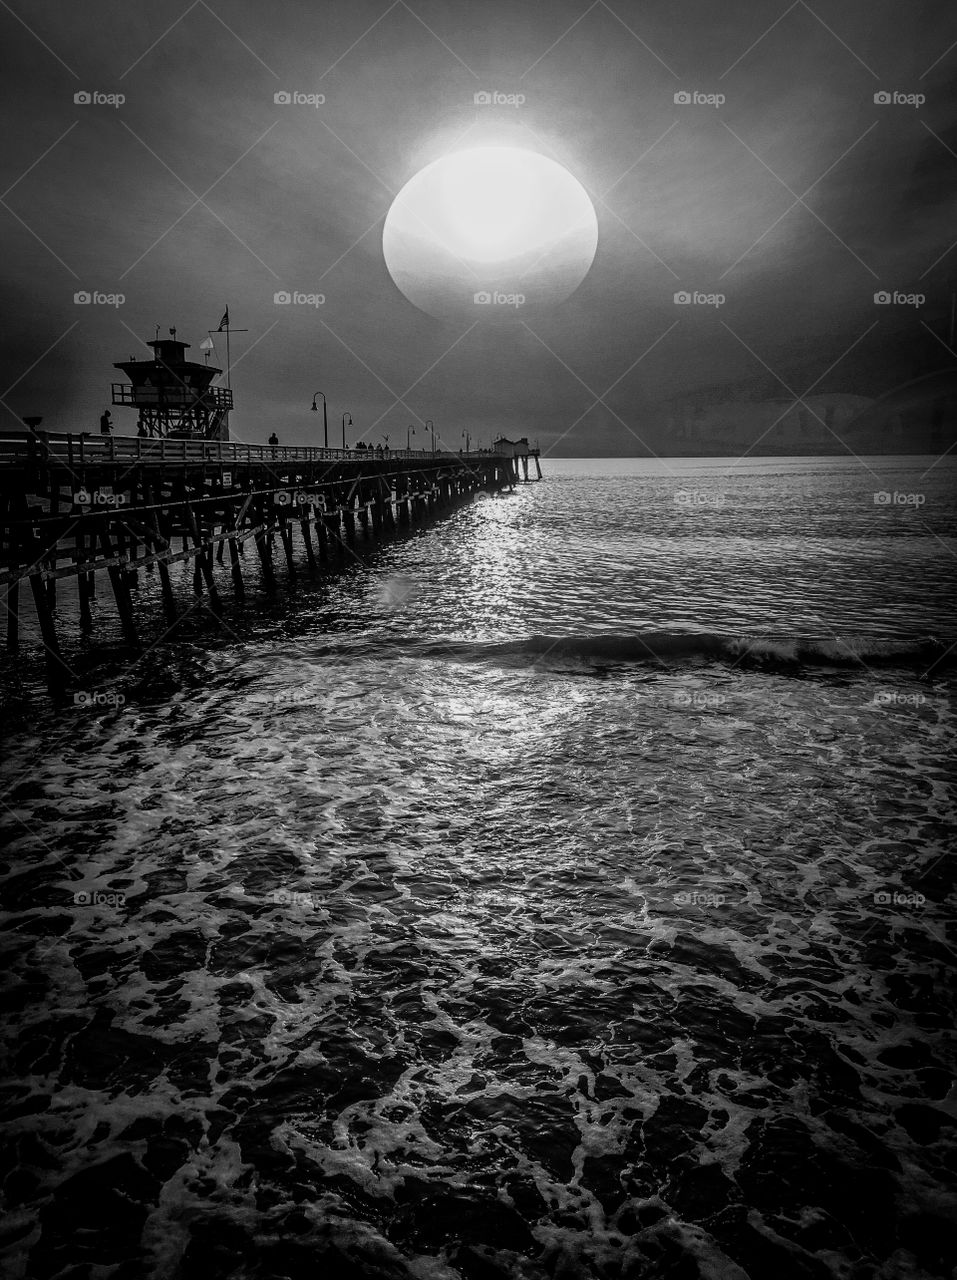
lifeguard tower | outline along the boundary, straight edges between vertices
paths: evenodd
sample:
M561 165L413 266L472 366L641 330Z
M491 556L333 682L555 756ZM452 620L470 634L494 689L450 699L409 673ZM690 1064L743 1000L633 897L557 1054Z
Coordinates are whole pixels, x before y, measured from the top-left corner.
M190 345L176 339L176 328L171 328L168 340L158 338L147 343L154 351L154 358L115 363L114 367L123 371L130 383L112 383L112 404L138 408L140 433L155 437L229 440L228 415L233 406L232 393L228 387L212 387L211 382L222 370L207 364L186 360L185 353Z

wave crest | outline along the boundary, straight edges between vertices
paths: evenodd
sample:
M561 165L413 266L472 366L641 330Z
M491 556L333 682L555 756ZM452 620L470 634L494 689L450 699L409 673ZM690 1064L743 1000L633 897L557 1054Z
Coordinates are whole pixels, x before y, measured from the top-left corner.
M612 633L564 636L535 635L507 641L421 640L397 636L361 640L357 647L371 657L384 649L401 651L405 656L448 657L466 661L499 660L532 663L624 663L665 665L706 660L729 662L736 666L780 666L901 667L920 668L924 674L952 666L957 658L955 642L933 638L895 639L856 635L823 637L768 635L722 635L717 633L653 631L627 634ZM330 653L342 647L335 645L323 650Z

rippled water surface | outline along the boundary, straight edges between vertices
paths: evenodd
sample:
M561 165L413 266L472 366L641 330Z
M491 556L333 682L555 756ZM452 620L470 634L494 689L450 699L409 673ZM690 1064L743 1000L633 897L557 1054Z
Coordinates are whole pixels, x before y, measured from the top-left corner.
M138 664L101 651L84 656L91 688L115 699L61 707L23 701L29 689L11 678L2 812L7 1139L2 1148L4 1274L26 1277L377 1277L484 1280L488 1277L876 1278L949 1276L955 1262L953 1008L953 674L937 657L954 638L955 467L927 459L756 459L729 470L726 461L543 463L547 482L472 504L396 543L361 548L347 571L234 615L232 634L159 641ZM97 633L110 636L102 591Z

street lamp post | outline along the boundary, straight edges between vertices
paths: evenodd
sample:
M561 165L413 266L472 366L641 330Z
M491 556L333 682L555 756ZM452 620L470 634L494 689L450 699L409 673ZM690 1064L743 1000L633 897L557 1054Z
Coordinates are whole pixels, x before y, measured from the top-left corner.
M410 425L407 428L407 452L411 450L411 435L415 434L415 428Z
M324 448L328 449L328 430L326 397L320 390L314 394L312 405L312 411L319 411L316 402L317 397L321 396L323 401L323 417L324 439Z
M464 438L466 442L466 454L470 453L470 434L468 430L462 432Z
M352 427L353 423L351 412L347 411L342 416L342 447L344 451L346 448L346 418L348 418L348 425Z
M426 420L425 425L426 431L431 430L432 442L432 454L434 455L436 451L435 440L435 433L434 422L431 420Z

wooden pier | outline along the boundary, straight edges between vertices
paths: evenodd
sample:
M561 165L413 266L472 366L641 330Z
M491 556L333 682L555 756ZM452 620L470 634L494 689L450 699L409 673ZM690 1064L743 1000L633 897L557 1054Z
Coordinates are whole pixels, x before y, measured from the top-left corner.
M300 569L312 575L352 557L357 540L376 538L435 515L481 491L497 492L528 480L530 460L541 479L538 449L512 446L462 453L403 450L381 451L249 445L220 440L58 434L29 431L0 434L0 587L4 592L7 648L16 651L21 639L21 589L28 584L37 618L51 690L61 690L73 679L58 636L58 582L76 580L70 595L82 633L92 633L97 572L106 571L123 635L130 645L138 645L141 608L132 589L141 570L156 568L166 625L174 627L184 610L175 593L170 564L190 562L193 588L214 618L224 625L223 587L239 602L245 598L245 544L253 542L259 589L272 594L278 589L274 561L277 547L291 583Z

